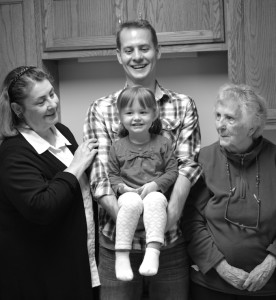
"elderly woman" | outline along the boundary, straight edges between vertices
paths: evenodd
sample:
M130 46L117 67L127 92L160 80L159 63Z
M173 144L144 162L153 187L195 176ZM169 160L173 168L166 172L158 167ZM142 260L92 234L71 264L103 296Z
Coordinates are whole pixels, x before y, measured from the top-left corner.
M235 299L276 299L276 275L275 271L276 261L276 146L264 138L262 134L266 119L266 106L264 100L248 86L227 84L220 89L215 106L215 123L219 138L218 142L202 149L199 156L199 160L203 168L203 174L191 191L189 199L185 208L184 225L185 236L188 242L188 250L193 263L191 270L191 287L192 299L198 300Z
M91 288L99 285L99 281L95 258L95 231L92 202L87 178L85 172L93 160L97 152L97 145L94 140L89 140L78 146L72 134L67 127L58 123L58 98L54 91L49 75L42 70L35 67L18 67L9 73L4 82L0 99L0 249L0 300L10 299L14 300L25 299L32 300L45 299L58 300L95 299L96 290Z

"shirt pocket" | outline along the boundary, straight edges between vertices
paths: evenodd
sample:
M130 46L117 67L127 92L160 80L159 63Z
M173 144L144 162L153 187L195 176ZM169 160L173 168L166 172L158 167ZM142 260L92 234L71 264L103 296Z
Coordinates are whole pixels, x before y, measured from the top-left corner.
M167 138L172 142L173 147L173 149L178 139L178 137L180 133L181 125L181 120L179 119L175 119L173 120L171 119L164 118L160 121L162 121L162 135Z

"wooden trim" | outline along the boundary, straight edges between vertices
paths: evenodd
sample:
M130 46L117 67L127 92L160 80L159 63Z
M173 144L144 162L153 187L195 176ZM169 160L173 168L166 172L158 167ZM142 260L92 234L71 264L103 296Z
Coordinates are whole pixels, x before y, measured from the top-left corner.
M63 51L47 52L43 52L42 59L46 60L50 60L73 59L93 57L98 56L100 61L104 61L105 57L107 61L111 59L110 57L114 56L114 59L116 59L116 49L106 49L104 50L94 50L72 51ZM226 43L213 43L211 44L196 44L172 46L165 46L161 47L161 51L163 54L170 53L192 52L221 51L227 51Z
M35 20L34 1L37 1L35 0L24 0L23 4L24 26L24 35L25 53L26 65L37 65L38 62L36 44L36 39Z
M276 109L268 109L268 115L266 124L265 129L266 130L276 130Z
M237 84L245 82L245 44L243 12L243 0L225 0L226 10L227 11L226 18L227 43L228 45L228 76L230 81Z
M115 48L116 46L115 36L110 36L88 37L76 37L72 38L60 39L51 40L49 33L50 29L49 29L47 34L46 45L44 51L56 51L90 49L97 49L101 48L110 49ZM158 39L158 43L161 45L178 45L185 44L202 43L223 42L223 38L215 38L212 31L208 30L199 30L197 31L189 31L175 32L157 33Z
M0 0L0 5L5 5L18 4L22 4L23 0Z

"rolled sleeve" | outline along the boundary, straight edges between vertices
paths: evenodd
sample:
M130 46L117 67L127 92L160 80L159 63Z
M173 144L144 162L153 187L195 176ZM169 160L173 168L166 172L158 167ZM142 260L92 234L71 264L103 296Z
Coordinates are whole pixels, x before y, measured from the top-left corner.
M200 132L198 115L196 107L194 102L190 97L186 107L186 111L183 119L182 126L178 139L176 143L175 154L178 160L179 174L183 175L190 181L192 185L196 182L201 174L201 168L197 161L198 156L200 149L200 145L201 137Z

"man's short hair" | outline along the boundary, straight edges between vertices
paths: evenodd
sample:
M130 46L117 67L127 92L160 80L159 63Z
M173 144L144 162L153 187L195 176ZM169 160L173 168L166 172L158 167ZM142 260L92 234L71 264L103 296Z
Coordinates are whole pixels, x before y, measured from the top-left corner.
M159 47L158 46L158 42L157 35L155 30L152 26L147 20L141 19L140 20L132 21L128 21L121 24L119 29L117 32L116 37L116 41L117 49L121 50L121 46L120 35L123 29L145 29L150 31L151 32L152 40L153 43L155 48Z

